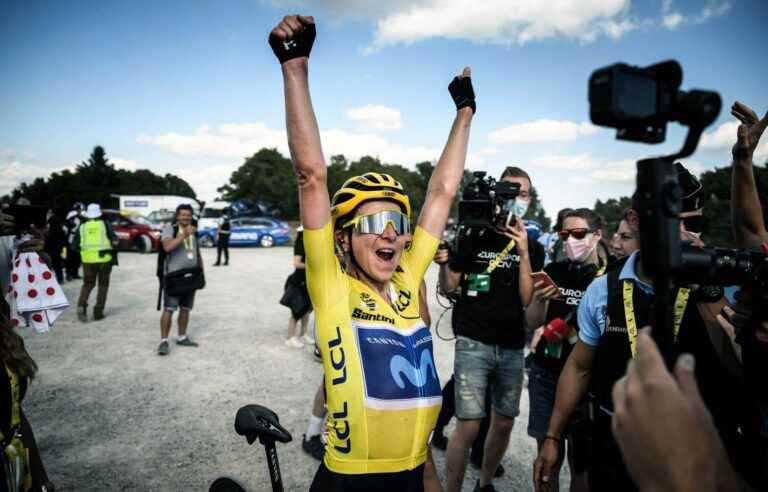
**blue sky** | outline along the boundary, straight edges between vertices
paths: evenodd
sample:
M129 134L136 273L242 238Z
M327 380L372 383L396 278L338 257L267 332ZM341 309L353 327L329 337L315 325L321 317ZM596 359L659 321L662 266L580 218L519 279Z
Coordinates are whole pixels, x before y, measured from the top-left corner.
M666 144L654 147L615 141L612 132L588 124L587 79L592 70L619 61L642 66L673 57L683 63L684 86L719 90L725 107L688 164L696 172L727 164L736 129L728 110L735 98L744 101L762 115L768 108L765 84L768 77L763 51L768 5L765 1L575 0L530 1L514 0L392 0L388 2L369 0L265 0L132 2L114 1L0 1L0 196L21 182L85 161L94 145L103 145L116 166L175 173L188 180L203 199L210 199L246 157L266 145L286 151L280 70L265 40L270 29L285 13L301 11L316 15L319 35L311 59L311 89L327 155L342 153L352 158L367 154L407 165L438 157L455 111L445 87L464 65L472 66L478 109L471 134L469 167L497 174L511 163L529 170L550 215L565 206L591 206L596 199L629 194L634 187L634 160L677 148L684 134L672 124ZM768 158L768 144L762 142L758 157Z

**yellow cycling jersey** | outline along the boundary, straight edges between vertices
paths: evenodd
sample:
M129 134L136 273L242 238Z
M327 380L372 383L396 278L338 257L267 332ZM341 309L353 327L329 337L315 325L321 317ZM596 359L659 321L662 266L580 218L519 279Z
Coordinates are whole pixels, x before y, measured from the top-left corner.
M441 406L441 389L433 357L432 335L419 316L419 285L439 245L439 240L417 226L410 248L404 252L391 282L393 306L388 303L367 285L344 273L334 252L334 238L331 223L321 229L304 231L307 284L315 311L317 344L322 354L329 426L324 463L332 471L344 474L391 473L414 469L425 462L428 442Z

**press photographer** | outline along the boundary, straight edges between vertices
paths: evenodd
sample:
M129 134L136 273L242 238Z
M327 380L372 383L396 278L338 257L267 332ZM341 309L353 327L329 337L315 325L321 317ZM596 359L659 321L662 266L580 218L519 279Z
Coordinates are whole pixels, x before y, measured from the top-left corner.
M531 345L532 357L528 384L530 404L528 434L536 440L539 451L544 445L554 404L558 378L577 338L578 327L576 312L587 288L596 276L601 275L605 270L607 262L598 255L598 246L602 238L602 220L589 209L567 209L563 215L558 235L563 244L566 256L565 260L549 263L542 272L534 273L534 292L532 301L526 308L525 314L528 327L536 327ZM559 459L550 475L551 482L557 489L559 480L559 471L563 461L567 442L568 460L571 476L571 490L588 490L586 472L588 457L589 426L581 412L575 412L565 431L563 440L559 441Z
M606 275L597 279L588 288L578 312L579 340L569 358L559 382L556 401L546 441L535 464L534 479L537 490L548 490L564 429L575 407L589 387L592 400L593 428L593 452L589 470L590 488L594 490L635 490L611 433L612 404L610 395L612 386L624 373L627 362L636 356L638 329L653 322L657 327L653 335L667 361L673 361L680 352L694 353L699 361L696 373L705 402L711 407L723 410L714 420L727 446L734 450L740 448L738 407L744 396L741 387L724 368L706 330L702 313L711 312L711 303L722 303L722 294L716 289L692 289L682 280L673 284L672 274L683 267L681 241L697 239L680 219L701 215L698 204L701 188L696 179L680 165L671 163L692 153L704 128L716 118L721 105L717 93L701 91L678 91L683 73L676 62L667 62L642 69L619 64L596 71L590 79L591 115L594 123L618 128L617 138L654 143L663 142L667 121L679 121L690 128L683 148L677 155L638 162L638 189L633 200L633 211L626 217L633 231L641 230L641 252L635 253Z
M506 450L515 418L519 413L519 403L523 379L523 349L525 342L523 306L529 303L533 292L531 272L543 268L544 250L537 242L529 243L522 219L530 202L531 180L526 172L516 167L507 167L498 183L475 173L475 180L465 187L459 207L459 230L456 242L456 252L450 260L446 250L439 251L435 258L440 265L440 290L445 293L460 289L459 298L454 306L452 322L456 336L454 376L457 425L449 441L446 457L447 488L452 491L460 489L467 462L467 453L478 433L481 421L485 416L486 393L491 392L491 419L478 486L480 490L489 485Z

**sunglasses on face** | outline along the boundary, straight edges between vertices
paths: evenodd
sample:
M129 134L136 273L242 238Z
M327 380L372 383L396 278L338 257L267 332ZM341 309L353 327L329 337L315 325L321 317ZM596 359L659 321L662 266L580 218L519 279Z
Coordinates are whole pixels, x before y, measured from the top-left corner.
M344 228L354 226L355 231L362 234L371 234L382 235L386 229L390 223L397 235L410 234L410 222L407 216L397 211L388 210L362 216L358 216L347 222L343 226Z
M576 228L574 229L564 229L559 232L559 236L561 240L565 241L572 235L576 239L584 239L589 232L590 234L590 230L586 228Z

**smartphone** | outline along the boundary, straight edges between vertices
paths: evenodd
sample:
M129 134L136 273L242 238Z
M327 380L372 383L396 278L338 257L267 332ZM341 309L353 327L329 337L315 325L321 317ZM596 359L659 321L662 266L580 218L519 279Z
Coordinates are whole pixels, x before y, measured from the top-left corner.
M541 281L545 282L545 286L549 285L555 287L558 291L556 296L560 296L558 287L548 274L542 271L540 272L535 272L531 273L531 277L534 283Z

